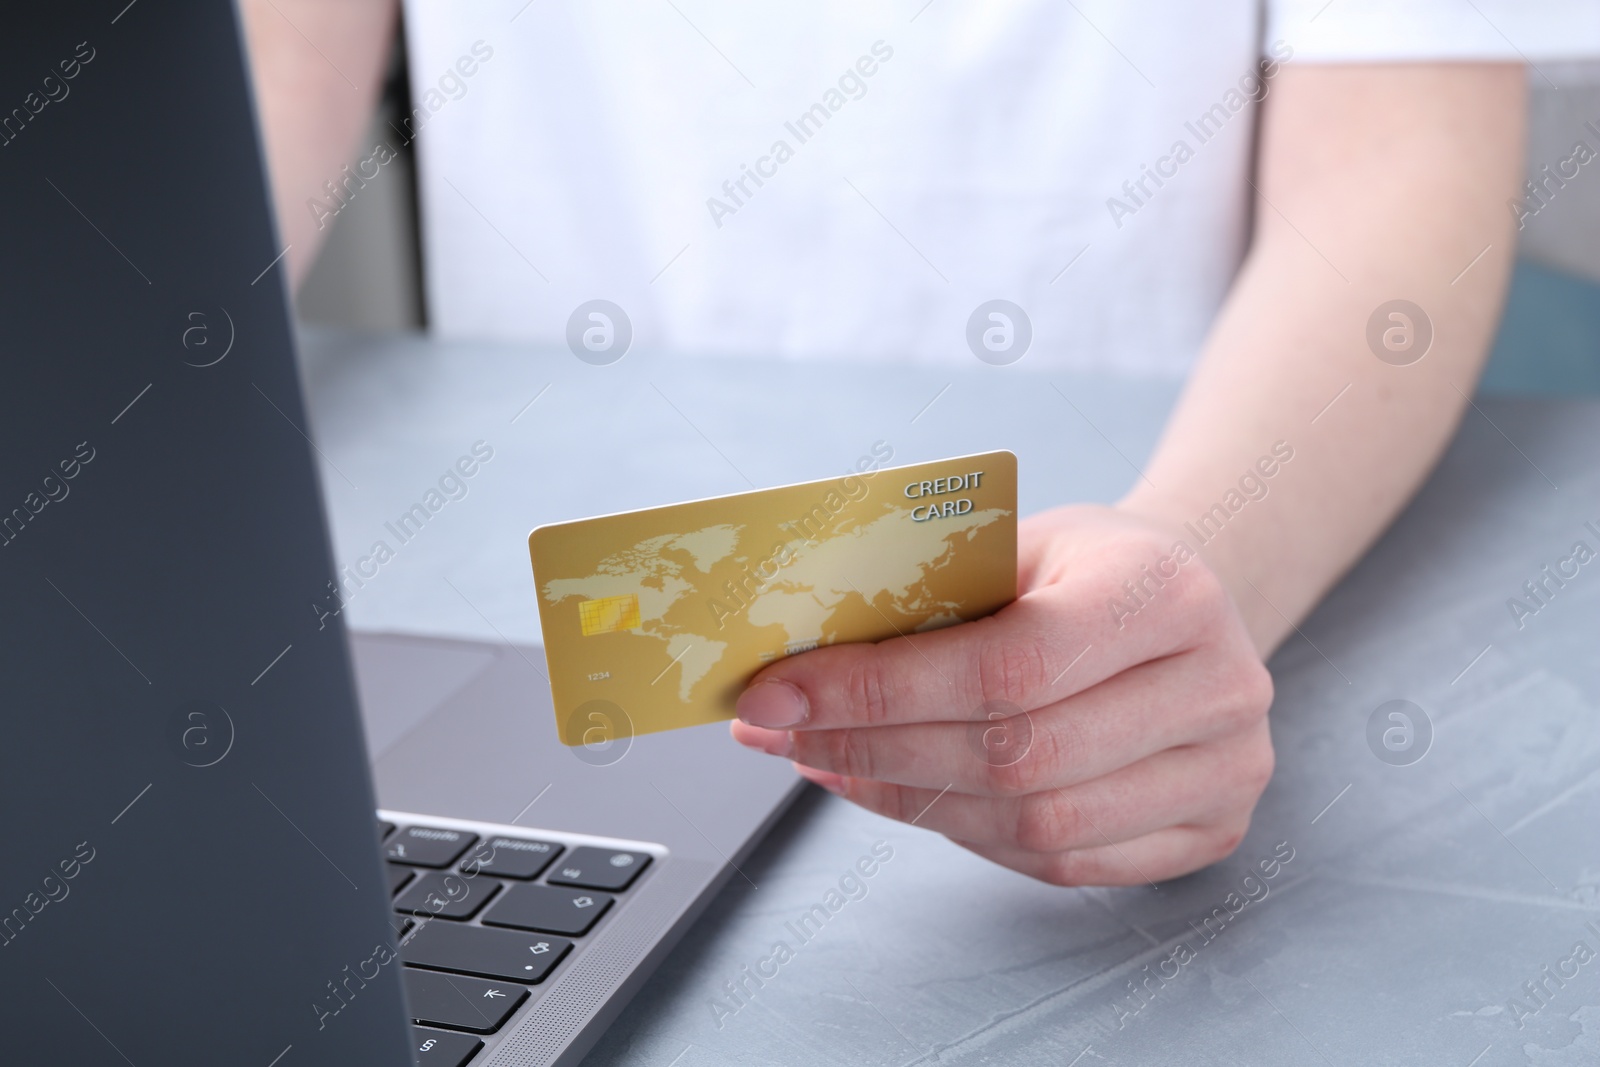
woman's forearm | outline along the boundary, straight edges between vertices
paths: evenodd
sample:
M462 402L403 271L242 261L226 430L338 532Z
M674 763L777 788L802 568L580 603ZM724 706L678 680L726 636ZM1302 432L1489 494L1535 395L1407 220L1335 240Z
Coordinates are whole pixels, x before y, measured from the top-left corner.
M280 234L290 250L285 257L293 290L309 269L327 229L307 206L309 200L327 198L324 183L338 180L342 167L350 162L379 95L399 10L396 0L240 0Z
M1269 654L1387 526L1431 470L1458 424L1493 338L1514 253L1514 223L1505 205L1521 183L1525 82L1521 66L1435 64L1391 67L1290 67L1279 77L1263 117L1252 248L1156 453L1121 507L1166 522L1223 577L1262 655ZM1407 363L1419 351L1430 323L1432 336L1423 358ZM1367 338L1375 313L1377 345L1381 360ZM1409 300L1423 315L1390 304Z

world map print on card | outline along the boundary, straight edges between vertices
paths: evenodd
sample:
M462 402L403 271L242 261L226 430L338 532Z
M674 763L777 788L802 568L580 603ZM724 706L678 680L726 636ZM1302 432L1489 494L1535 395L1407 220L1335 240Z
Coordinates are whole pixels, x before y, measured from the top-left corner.
M755 671L776 659L829 644L881 640L923 632L988 615L1016 598L1016 460L1010 452L995 452L540 527L528 539L558 725L567 745L595 740L591 722L611 721L618 732L645 733L731 718L735 700ZM589 704L608 712L599 718L576 714Z

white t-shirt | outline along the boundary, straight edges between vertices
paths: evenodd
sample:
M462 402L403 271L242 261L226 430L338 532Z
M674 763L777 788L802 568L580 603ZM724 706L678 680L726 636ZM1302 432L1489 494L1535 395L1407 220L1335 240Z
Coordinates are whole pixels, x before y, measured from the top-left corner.
M439 335L564 342L574 309L593 298L615 302L631 321L634 345L685 353L972 361L967 325L980 304L1000 298L1021 307L1032 330L1028 364L1181 375L1192 362L1247 247L1256 108L1284 61L1582 58L1600 53L1600 4L1592 0L1024 0L822 0L790 5L711 0L407 0L406 27L418 150L427 314Z

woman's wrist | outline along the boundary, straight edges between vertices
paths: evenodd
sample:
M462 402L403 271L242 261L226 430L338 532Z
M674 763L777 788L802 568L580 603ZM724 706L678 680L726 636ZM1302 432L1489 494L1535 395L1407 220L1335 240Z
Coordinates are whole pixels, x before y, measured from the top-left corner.
M1172 556L1179 567L1197 560L1217 578L1229 594L1258 652L1265 658L1292 628L1292 623L1267 602L1260 587L1265 577L1259 573L1260 560L1271 557L1252 548L1252 536L1260 530L1262 516L1247 516L1249 497L1239 494L1245 504L1236 511L1229 511L1227 495L1211 505L1168 494L1141 483L1113 505L1115 510L1161 529L1172 539ZM1258 566L1254 573L1246 568L1253 558Z

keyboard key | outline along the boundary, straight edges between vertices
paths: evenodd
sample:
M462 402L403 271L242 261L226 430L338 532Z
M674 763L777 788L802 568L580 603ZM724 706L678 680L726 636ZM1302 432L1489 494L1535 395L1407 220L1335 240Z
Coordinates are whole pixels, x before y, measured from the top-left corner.
M562 850L562 846L549 842L503 837L495 837L486 841L470 852L459 868L464 872L477 871L503 877L522 879L535 878Z
M429 922L415 933L401 949L402 960L408 965L533 984L542 981L572 947L572 942L561 938L440 922Z
M602 894L569 890L543 885L512 885L485 914L483 920L487 924L571 935L582 935L588 931L613 902L613 898Z
M463 1067L482 1046L481 1041L469 1035L413 1027L414 1045L418 1067Z
M414 870L389 862L386 866L390 892L392 896L408 883L415 875Z
M385 855L391 861L424 867L441 868L452 865L465 850L477 841L476 835L454 830L414 826L398 831L385 841Z
M471 877L451 872L428 872L417 879L395 902L395 910L420 915L451 919L466 919L472 917L494 894L501 884L491 879L480 877Z
M385 838L395 830L395 824L380 820L377 824L380 841Z
M618 851L592 847L580 847L572 850L548 878L548 883L614 891L626 889L651 861L651 857L644 853Z
M412 929L415 924L413 920L405 916L396 914L389 917L390 926L395 932L395 939L396 943L403 941L407 933Z
M477 1033L490 1033L500 1028L506 1020L527 998L528 990L518 985L407 967L403 971L407 1002L414 1021L418 1023L467 1030Z

